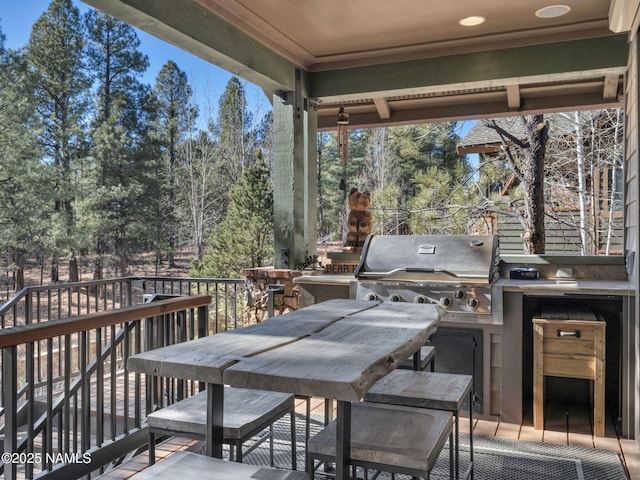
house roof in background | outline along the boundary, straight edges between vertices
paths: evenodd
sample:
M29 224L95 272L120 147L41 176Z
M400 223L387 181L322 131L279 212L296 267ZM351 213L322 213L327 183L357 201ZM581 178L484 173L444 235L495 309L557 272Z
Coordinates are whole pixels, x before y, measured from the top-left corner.
M457 146L457 150L459 154L481 153L491 153L501 150L501 137L494 129L484 125L484 121L478 121L474 125L460 141ZM550 131L563 136L573 134L575 129L573 120L568 115L562 114L551 114L543 116L548 123ZM507 117L492 119L487 121L495 121L497 125L519 139L524 140L525 136L524 126L521 115L516 117Z

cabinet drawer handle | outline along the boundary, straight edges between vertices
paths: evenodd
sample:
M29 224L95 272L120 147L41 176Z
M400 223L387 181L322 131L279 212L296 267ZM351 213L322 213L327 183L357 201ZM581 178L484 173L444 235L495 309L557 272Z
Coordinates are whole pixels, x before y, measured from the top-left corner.
M560 337L573 337L580 338L581 334L580 335L580 330L570 331L564 331L558 328L557 332L557 336Z

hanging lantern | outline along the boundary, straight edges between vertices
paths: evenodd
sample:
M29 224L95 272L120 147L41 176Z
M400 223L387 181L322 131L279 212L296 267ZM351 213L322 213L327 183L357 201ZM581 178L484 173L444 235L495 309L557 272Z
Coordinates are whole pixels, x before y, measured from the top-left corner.
M342 162L343 166L347 165L348 155L348 136L349 114L344 112L344 108L342 105L339 110L337 124L338 128L337 139L338 151L338 155Z

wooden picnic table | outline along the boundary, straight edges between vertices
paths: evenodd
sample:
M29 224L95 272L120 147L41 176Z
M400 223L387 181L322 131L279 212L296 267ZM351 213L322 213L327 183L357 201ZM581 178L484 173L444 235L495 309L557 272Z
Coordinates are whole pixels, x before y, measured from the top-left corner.
M382 303L370 301L338 299L314 305L240 329L173 345L131 356L126 364L129 370L146 374L206 382L208 394L207 417L207 453L218 458L222 457L222 437L223 385L315 396L337 400L337 479L348 478L349 465L351 414L351 402L361 400L372 385L418 351L437 327L442 311L434 305L399 303Z

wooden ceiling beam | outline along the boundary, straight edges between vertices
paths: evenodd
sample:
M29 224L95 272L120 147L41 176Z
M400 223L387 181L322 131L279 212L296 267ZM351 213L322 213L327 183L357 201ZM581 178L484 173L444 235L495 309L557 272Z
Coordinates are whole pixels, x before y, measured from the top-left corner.
M539 113L551 113L581 110L622 107L623 103L617 100L605 101L602 97L602 91L587 93L568 93L548 96L522 98L520 109L516 112L505 110L504 97L492 99L487 98L485 102L472 101L464 102L464 95L457 96L456 101L448 103L443 98L439 98L434 102L422 101L413 108L406 104L401 108L395 109L390 101L391 114L389 119L381 119L374 105L370 104L368 109L363 105L349 109L350 115L350 128L361 128L451 121L472 120L482 118L492 118ZM323 109L320 105L318 112L318 129L323 131L335 130L335 107Z
M389 104L387 100L383 98L378 97L373 99L374 103L380 119L384 120L388 120L391 116L391 112Z
M613 100L617 98L618 94L619 76L617 75L608 75L604 77L603 98L605 100Z
M521 102L520 92L520 88L519 84L512 84L506 85L507 99L507 103L509 111L519 110Z

